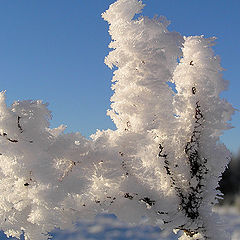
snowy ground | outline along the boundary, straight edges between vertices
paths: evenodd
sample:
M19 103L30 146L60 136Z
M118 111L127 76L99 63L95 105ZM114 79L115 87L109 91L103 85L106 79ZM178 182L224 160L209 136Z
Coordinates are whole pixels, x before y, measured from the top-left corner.
M233 207L230 207L226 208L221 208L217 209L217 211L222 217L227 226L228 231L231 235L232 236L231 240L240 240L240 209L238 209Z
M94 223L88 223L80 224L78 230L75 232L70 234L66 233L56 234L53 240L75 240L79 239L84 240L147 240L174 240L178 238L175 234L167 232L161 232L158 227L144 226L138 226L132 227L122 223L112 216L108 216L104 217L102 216L98 216ZM240 212L235 208L220 208L215 210L221 215L225 222L227 226L228 231L231 235L233 240L240 240Z
M53 240L75 240L79 239L84 240L147 240L145 239L152 240L159 240L160 238L166 240L173 240L177 239L175 234L171 234L170 232L161 232L159 228L150 226L130 226L119 221L114 216L110 215L104 216L98 216L94 222L84 223L79 224L77 232L71 233L58 233L54 236Z
M177 236L175 234L167 232L161 232L158 227L146 226L130 226L119 221L112 215L105 216L97 216L94 222L88 222L82 223L77 226L77 230L70 232L64 232L58 231L53 234L53 240L147 240L176 240ZM218 208L217 210L222 216L228 226L227 228L232 237L232 240L240 240L240 212L235 208L228 208ZM7 239L7 238L0 234L0 239L3 240Z

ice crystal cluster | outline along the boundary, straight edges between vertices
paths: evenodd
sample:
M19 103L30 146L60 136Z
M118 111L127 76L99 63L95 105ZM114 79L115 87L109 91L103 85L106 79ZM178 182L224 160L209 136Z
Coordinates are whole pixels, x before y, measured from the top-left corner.
M78 133L64 134L64 126L54 129L49 128L50 113L46 105L39 101L15 101L10 108L6 106L4 92L0 96L0 225L2 230L9 236L19 237L23 230L26 240L45 240L54 228L69 229L73 227L73 223L85 218L92 218L99 213L113 213L120 219L130 223L138 223L144 221L164 229L182 230L181 239L201 239L224 240L229 239L219 226L220 221L211 209L221 195L217 189L219 180L229 160L229 150L218 140L223 131L230 128L229 121L234 111L233 107L218 96L228 86L222 76L219 58L215 56L211 47L215 39L201 36L183 37L178 33L167 30L169 22L163 17L150 19L146 17L136 17L144 7L141 0L118 0L101 16L109 23L112 40L109 46L112 50L106 58L105 63L111 68L115 67L112 89L114 93L111 99L111 109L107 112L116 125L117 130L98 131L88 140Z

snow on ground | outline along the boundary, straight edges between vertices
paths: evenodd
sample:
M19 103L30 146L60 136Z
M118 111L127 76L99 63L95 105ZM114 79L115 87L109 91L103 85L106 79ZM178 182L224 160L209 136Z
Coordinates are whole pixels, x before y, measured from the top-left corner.
M71 233L64 232L57 232L54 236L53 240L75 240L79 239L84 240L140 240L159 240L159 238L166 240L173 240L177 239L176 235L172 233L168 232L161 232L159 228L157 227L141 225L139 226L130 226L125 223L119 221L115 216L111 215L104 215L106 216L100 215L102 216L97 216L94 222L87 222L79 224L76 231Z
M234 207L223 207L221 208L217 208L216 210L222 217L226 225L227 229L227 230L231 235L232 236L231 240L240 240L240 209L238 209Z
M161 232L159 228L150 226L143 226L145 225L137 226L130 226L119 221L114 216L110 215L104 216L98 216L94 222L88 222L82 223L78 225L78 229L74 232L70 233L62 233L60 232L56 233L53 239L56 240L79 240L77 239L86 240L147 240L175 240L178 238L175 234L168 232ZM222 208L216 208L216 211L221 215L223 220L225 223L228 232L231 234L232 238L231 240L240 240L240 212L236 208L230 207L226 207Z
M157 227L141 225L139 226L130 226L125 223L121 222L113 215L101 215L96 217L95 221L89 222L80 223L76 226L76 230L70 232L56 231L53 235L53 240L147 240L177 240L178 236L170 232L161 232L159 228ZM216 210L222 217L228 230L232 237L231 240L240 240L240 211L233 207L224 207L216 208ZM3 240L7 239L0 233L0 239Z

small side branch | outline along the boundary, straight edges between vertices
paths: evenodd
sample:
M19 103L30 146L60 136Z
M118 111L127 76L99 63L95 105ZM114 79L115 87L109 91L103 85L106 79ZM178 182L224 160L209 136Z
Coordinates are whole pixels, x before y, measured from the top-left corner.
M203 183L205 176L208 172L206 165L208 163L206 158L201 157L199 150L201 132L202 132L204 120L204 116L201 110L201 107L198 100L195 109L195 124L193 132L190 141L186 145L185 150L189 163L190 167L191 179L189 183L189 190L187 194L180 196L181 201L180 206L183 211L187 217L193 221L199 218L200 214L199 211L203 198L202 196L204 184ZM193 236L197 232L187 229L182 226L182 230L189 236ZM192 91L193 94L197 93L195 87ZM204 233L204 229L201 229L201 232ZM209 239L206 235L204 239ZM193 180L194 184L191 184Z
M22 132L23 134L23 129L21 125L20 126L20 121L21 117L19 115L17 119L17 124L21 134Z
M72 172L74 166L75 166L80 163L80 161L74 162L76 161L70 161L69 165L66 169L63 174L59 179L60 182L62 182L65 177L69 175L70 172Z
M9 141L13 143L17 143L18 141L19 140L9 138L7 134L8 133L3 132L5 133L0 134L0 136L1 136L5 138Z

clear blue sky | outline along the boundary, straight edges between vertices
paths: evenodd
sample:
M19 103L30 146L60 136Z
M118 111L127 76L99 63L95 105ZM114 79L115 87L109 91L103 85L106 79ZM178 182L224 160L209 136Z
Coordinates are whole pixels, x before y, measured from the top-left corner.
M65 123L68 127L68 132L78 131L87 136L99 129L115 128L112 122L105 112L110 106L109 98L113 94L110 88L112 73L103 62L105 57L108 53L108 44L110 40L107 23L101 19L101 13L106 10L113 0L45 0L38 1L16 0L7 1L0 0L1 5L0 12L0 90L7 90L7 100L9 105L13 100L34 99L41 99L45 102L49 102L49 107L53 114L51 125L54 127ZM201 35L218 37L217 44L215 48L216 54L221 55L222 65L226 70L223 76L230 81L229 90L223 94L234 107L240 109L240 99L239 95L240 87L239 74L240 62L239 58L240 50L239 40L240 36L240 0L143 0L147 5L142 13L151 17L156 14L166 16L172 23L169 29L177 31L184 35ZM236 128L227 132L222 139L229 148L236 152L240 146L239 136L240 132L240 113L235 113L232 123Z

